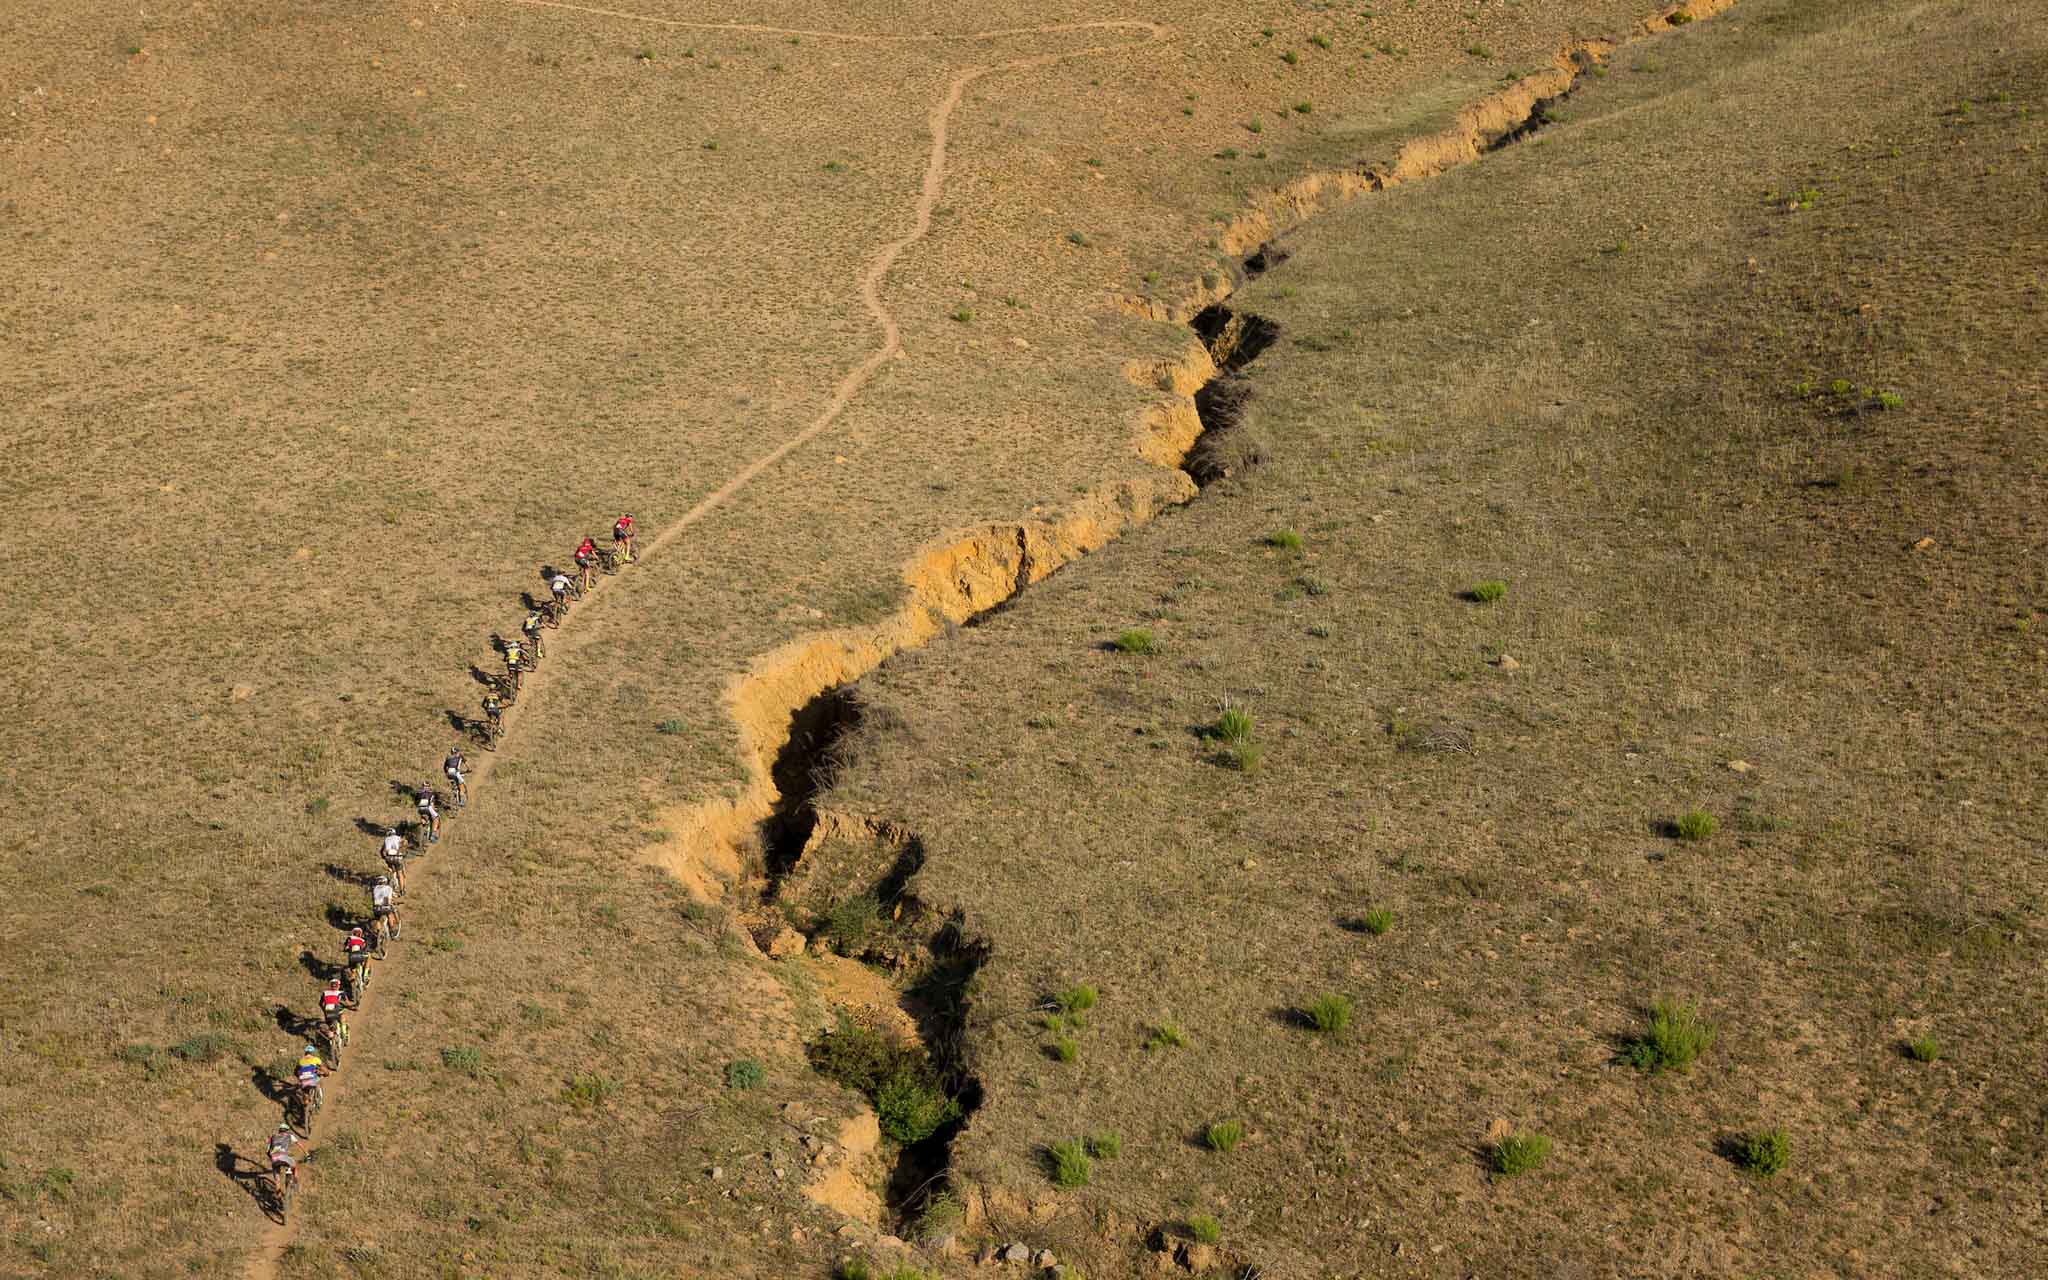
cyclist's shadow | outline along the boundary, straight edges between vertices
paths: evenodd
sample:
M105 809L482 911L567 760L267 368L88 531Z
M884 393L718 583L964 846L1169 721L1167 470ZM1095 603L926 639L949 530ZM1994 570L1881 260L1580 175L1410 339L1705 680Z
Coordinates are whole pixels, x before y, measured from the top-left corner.
M266 1168L235 1152L228 1143L216 1143L215 1154L216 1169L225 1177L248 1192L252 1199L273 1222L280 1224L284 1222L282 1208L277 1203Z
M324 983L331 978L343 976L344 965L322 961L310 948L301 951L300 962L303 968L317 981Z
M311 1035L322 1026L322 1020L314 1017L299 1015L287 1006L279 1003L273 1012L278 1028L288 1036L299 1039L303 1039Z
M410 783L396 779L389 779L389 785L394 795L401 797L407 802L416 804L423 793L423 789L418 784Z

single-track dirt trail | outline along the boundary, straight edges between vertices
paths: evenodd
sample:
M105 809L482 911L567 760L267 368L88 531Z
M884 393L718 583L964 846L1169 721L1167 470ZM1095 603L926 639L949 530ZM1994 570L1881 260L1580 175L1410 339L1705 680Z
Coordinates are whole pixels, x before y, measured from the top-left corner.
M1140 33L1142 38L970 67L957 72L927 117L931 145L908 231L876 249L858 279L859 300L880 331L881 343L837 382L828 401L809 423L751 462L642 545L641 556L661 551L697 522L723 507L756 478L830 427L901 347L899 325L881 296L887 274L906 251L927 235L944 188L949 120L970 84L987 76L1036 69L1079 58L1137 48L1167 38L1168 28L1139 20L1111 20L986 31L956 35L885 35L776 28L744 24L688 22L545 0L505 0L509 3L675 27L835 40L867 44L921 44L983 42L1002 38L1092 31ZM308 1202L302 1194L297 1216L271 1226L250 1256L244 1273L252 1280L274 1280ZM549 661L528 675L520 691L531 708L556 665L580 646L566 619L560 641L551 649ZM337 1070L326 1083L322 1118L340 1106L348 1093L344 1075ZM495 752L476 759L470 775L471 803L497 757ZM357 1044L371 1025L369 993L351 1023L351 1037ZM606 578L599 576L568 618L573 619L596 603ZM379 966L387 990L400 954L395 948ZM507 741L521 713L508 712ZM309 1124L308 1153L320 1126ZM416 890L423 878L417 869L409 879Z

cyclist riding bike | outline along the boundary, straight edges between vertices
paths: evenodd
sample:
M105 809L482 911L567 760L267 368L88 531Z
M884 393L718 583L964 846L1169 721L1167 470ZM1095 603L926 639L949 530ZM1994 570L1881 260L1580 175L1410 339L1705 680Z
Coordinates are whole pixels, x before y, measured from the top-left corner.
M634 547L635 538L633 517L629 514L622 514L615 523L613 529L614 546L621 551L623 560L627 563L633 563L636 558Z
M504 659L508 678L515 690L518 686L521 676L521 663L523 655L520 643L515 640L505 642Z
M541 631L545 620L540 610L531 610L521 624L521 630L527 645L531 647L535 661L543 659L545 655Z
M296 1171L292 1148L303 1141L292 1129L287 1121L280 1124L268 1141L268 1160L272 1176L280 1192L284 1191L287 1184L296 1185Z
M393 890L388 877L378 877L371 887L373 918L383 924L378 937L378 953L383 954L387 933L390 938L399 937L399 925Z
M549 580L549 588L559 611L567 612L569 594L575 584L565 575L557 573Z
M436 801L436 794L429 786L423 785L417 791L416 808L429 842L437 842L440 837L441 817Z
M341 978L335 977L330 979L319 995L319 1007L330 1037L338 1037L345 1035L344 996Z
M495 693L488 693L481 699L481 706L493 734L502 733L504 704Z
M382 842L382 858L388 869L393 884L401 895L403 894L403 869L405 858L404 837L395 828L388 831Z
M362 991L366 987L369 975L370 953L369 944L360 925L352 928L344 943L345 963L351 978L355 1003L359 1003Z
M451 802L458 807L465 805L467 797L466 776L466 761L459 743L453 745L443 764L444 773L451 785Z
M323 1061L316 1045L308 1041L295 1067L296 1080L302 1102L302 1116L310 1123L312 1108L322 1097L320 1081L323 1076L332 1073Z
M597 554L593 538L586 535L576 549L574 555L574 561L578 568L582 587L587 590L593 583L593 577Z

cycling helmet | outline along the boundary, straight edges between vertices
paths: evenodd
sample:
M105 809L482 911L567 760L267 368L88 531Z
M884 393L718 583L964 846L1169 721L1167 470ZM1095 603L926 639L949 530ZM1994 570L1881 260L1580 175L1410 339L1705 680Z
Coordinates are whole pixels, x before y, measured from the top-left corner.
M287 1121L279 1125L276 1132L283 1133L292 1132L292 1127Z
M317 1055L318 1049L315 1044L308 1042L304 1047L302 1052L308 1054L313 1054Z
M378 875L374 882L378 886L389 886L390 882L390 877L383 875Z

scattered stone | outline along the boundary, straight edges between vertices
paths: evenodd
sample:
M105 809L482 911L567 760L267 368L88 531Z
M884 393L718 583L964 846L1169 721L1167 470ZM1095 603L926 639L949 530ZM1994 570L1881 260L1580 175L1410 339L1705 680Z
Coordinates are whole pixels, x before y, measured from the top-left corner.
M1212 1245L1200 1243L1189 1243L1183 1246L1180 1256L1180 1265L1191 1271L1198 1273L1206 1272L1216 1267L1218 1262L1218 1249Z
M709 1171L708 1175L710 1179L715 1181L722 1180L725 1172L722 1167L713 1166Z
M1247 857L1242 860L1241 865L1242 869L1247 870L1255 869L1258 865L1257 860L1253 858Z
M802 934L785 925L777 929L764 948L771 958L785 958L802 954L807 944Z
M1912 544L1914 550L1923 551L1933 549L1936 545L1935 540L1930 536L1924 536Z
M1522 664L1510 655L1504 654L1498 660L1497 666L1504 671L1512 671L1519 670Z
M1032 1265L1041 1269L1051 1270L1057 1263L1056 1255L1050 1249L1041 1249L1032 1257Z
M1001 1261L1008 1263L1020 1263L1028 1261L1030 1254L1028 1247L1021 1243L1011 1243L1002 1250L999 1256Z
M1739 774L1748 772L1754 767L1751 763L1741 759L1732 759L1726 762L1726 767L1730 770Z

